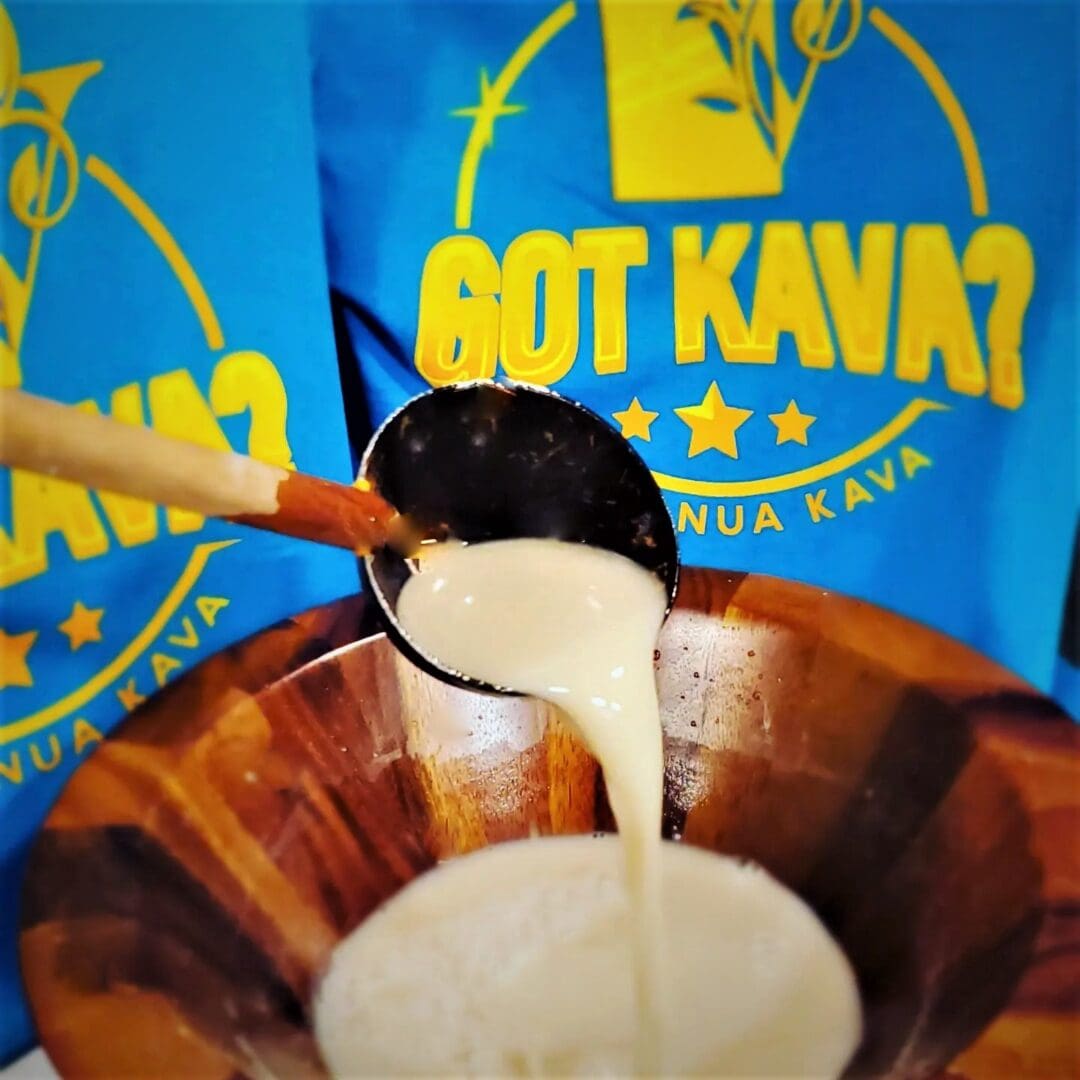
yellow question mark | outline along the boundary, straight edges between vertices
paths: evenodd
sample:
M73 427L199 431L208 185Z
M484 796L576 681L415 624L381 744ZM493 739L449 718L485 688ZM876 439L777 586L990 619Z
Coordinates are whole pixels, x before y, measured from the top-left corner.
M252 350L243 350L226 355L216 364L210 386L210 404L217 416L234 416L250 409L251 423L248 440L248 453L259 460L290 469L295 468L286 430L287 398L284 384L278 371L270 359L263 354Z
M1009 225L993 224L980 227L971 238L963 256L963 273L967 283L983 285L998 284L986 323L986 335L989 352L989 378L990 398L995 404L1011 409L1017 409L1025 400L1021 349L1024 318L1034 285L1035 267L1030 245L1023 233Z

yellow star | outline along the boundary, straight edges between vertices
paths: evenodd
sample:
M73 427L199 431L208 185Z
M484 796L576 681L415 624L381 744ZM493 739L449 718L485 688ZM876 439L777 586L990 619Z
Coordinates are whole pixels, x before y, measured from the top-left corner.
M451 110L451 116L473 118L475 127L479 134L482 146L486 148L493 146L493 136L494 122L499 118L520 113L526 110L524 105L507 104L490 82L486 68L481 68L480 77L480 102L476 105Z
M146 696L137 692L135 685L135 678L131 678L124 687L119 688L116 692L119 699L126 711L132 711L139 705L146 700Z
M98 642L102 640L100 622L105 609L88 609L80 601L76 601L68 618L58 625L58 629L68 636L71 650L75 651L88 642Z
M674 409L676 413L691 430L691 437L687 457L693 457L709 449L715 449L736 460L739 456L735 434L736 430L753 415L753 411L727 405L717 385L714 381L699 405Z
M657 412L644 409L636 395L625 410L612 413L613 418L621 425L621 434L626 438L637 437L645 441L651 441L650 428L652 422L656 420L659 414Z
M776 446L794 440L804 446L808 445L807 430L816 420L816 416L801 413L795 401L791 399L783 413L769 414L769 418L777 428Z
M27 655L38 635L37 630L11 635L0 629L0 689L10 686L23 687L33 687L33 678L27 663Z

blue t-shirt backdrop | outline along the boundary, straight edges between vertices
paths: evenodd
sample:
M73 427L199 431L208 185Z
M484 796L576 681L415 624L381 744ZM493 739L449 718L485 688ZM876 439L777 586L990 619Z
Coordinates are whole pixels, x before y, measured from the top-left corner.
M970 643L1045 689L1053 687L1076 513L1076 6L1070 3L810 2L788 5L699 0L431 4L399 0L313 8L316 122L329 270L376 421L423 385L497 374L549 384L613 419L656 473L675 519L685 562L767 572L843 590L933 625Z
M198 441L348 481L351 469L332 340L320 230L303 10L280 5L82 5L16 4L0 12L0 159L7 195L0 216L1 382ZM355 563L344 554L2 469L0 483L0 1063L32 1041L19 980L15 940L21 868L30 838L67 777L129 709L213 651L285 615L356 589Z

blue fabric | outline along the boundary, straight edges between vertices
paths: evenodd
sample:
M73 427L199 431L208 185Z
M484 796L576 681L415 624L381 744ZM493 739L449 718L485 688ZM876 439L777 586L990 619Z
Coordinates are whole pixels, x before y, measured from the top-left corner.
M787 106L813 64L794 43L793 28L815 5L757 7L747 28L729 33L731 4L392 3L314 7L315 111L331 283L373 316L350 323L374 422L429 381L515 371L515 348L486 351L476 325L507 325L529 346L562 341L573 355L565 371L552 361L553 386L611 417L637 401L655 419L632 441L665 481L686 562L782 574L863 597L960 637L1048 691L1053 683L1072 528L1076 513L1076 6L1068 3L893 3L863 11L849 48L819 66L797 126ZM672 279L675 229L697 225L706 250L718 225L748 224L750 238L730 280L759 362L724 362L713 324L690 312L691 288ZM827 288L839 272L815 253L815 223L844 222L856 267L890 271L887 345L878 352L881 374L859 373L839 330L870 307L859 299L831 303ZM608 289L600 317L625 325L627 349L613 365L594 349L594 272L573 270L576 229L643 228L648 262L625 269L626 305ZM785 331L772 348L767 330L770 313L782 331L812 322L813 307L824 312L829 367ZM860 260L860 232L869 222L895 226L893 256ZM999 336L1021 338L1023 401L1009 398ZM454 212L475 124L482 149L467 220ZM673 312L679 306L706 346L678 363ZM969 309L976 381L966 385L958 350ZM745 72L750 65L777 139L753 114ZM852 18L852 4L839 8L830 43L840 43ZM707 301L722 296L727 278L717 269L702 288ZM438 281L432 267L448 249L462 259ZM748 333L726 314L720 329L736 343ZM905 377L899 376L900 308L905 306ZM948 345L950 380L941 354L918 341ZM438 368L440 332L449 342L446 367ZM945 332L933 303L948 295ZM436 287L423 298L425 264Z
M101 411L132 406L156 426L206 439L221 432L233 447L344 481L351 470L327 305L310 106L304 12L285 5L81 5L76 18L71 8L19 3L10 9L24 76L15 107L41 115L47 107L32 91L45 85L54 110L68 82L85 76L61 121L79 159L78 190L68 212L41 235L39 261L18 348L17 386L70 403L94 401ZM214 523L174 533L160 510L117 529L99 496L81 502L12 477L0 472L0 569L4 663L0 705L0 1062L31 1043L32 1031L21 995L16 952L19 882L29 838L70 773L119 719L131 704L217 649L283 616L356 589L355 564L349 555ZM138 224L116 192L133 192L169 231L204 291L221 331L207 333L179 278L148 230ZM35 194L45 174L48 133L27 123L8 122L0 132L5 184L14 166ZM17 306L11 276L25 281L33 234L6 201L0 218L6 310ZM59 207L68 181L62 164L55 169L49 208ZM11 317L4 329L8 377L13 380L15 343ZM56 68L100 60L100 71L56 72ZM23 153L36 146L37 175Z

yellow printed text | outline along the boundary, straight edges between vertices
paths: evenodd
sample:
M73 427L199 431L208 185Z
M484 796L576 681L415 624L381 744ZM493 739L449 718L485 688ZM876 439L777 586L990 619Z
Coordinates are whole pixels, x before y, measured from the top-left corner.
M181 369L153 376L145 385L131 382L111 392L109 414L126 423L142 425L149 421L154 430L219 449L231 448L219 418L247 413L250 419L246 446L236 448L275 464L292 467L292 456L285 430L287 403L283 382L274 364L259 352L245 351L224 355L214 367L206 395L187 370ZM153 542L160 534L163 519L158 508L142 500L88 491L85 487L16 470L11 473L10 530L0 527L0 589L43 574L49 567L49 539L59 537L71 558L81 561L107 554L114 542L125 548ZM167 509L163 520L169 533L185 533L200 528L204 519L183 510ZM96 413L102 411L95 401L80 402L81 409Z
M677 365L704 363L712 340L723 363L776 365L783 340L790 340L800 366L821 369L836 367L860 376L880 376L888 370L904 382L926 383L939 366L946 385L957 395L988 396L998 406L1016 410L1023 402L1023 323L1035 280L1034 258L1025 235L1011 226L985 223L961 243L941 224L868 223L853 237L842 222L769 221L757 228L746 222L725 222L708 231L697 225L676 225L671 234L672 361ZM647 267L654 244L642 226L575 229L570 239L549 230L530 230L511 240L501 259L481 237L462 234L440 240L429 252L421 276L415 359L417 370L432 385L504 374L546 386L564 378L581 356L582 275L591 274L592 340L583 346L597 375L627 372L634 319L629 285L632 271ZM995 289L985 325L976 325L972 288Z

